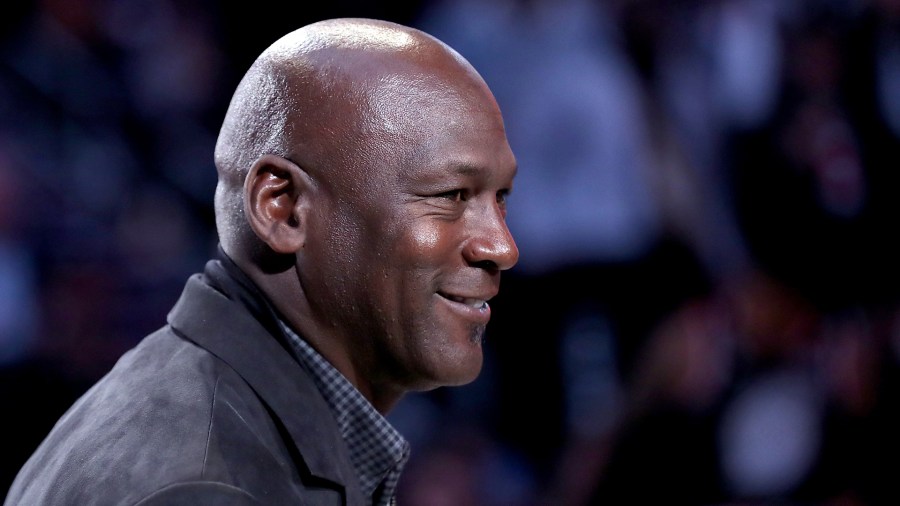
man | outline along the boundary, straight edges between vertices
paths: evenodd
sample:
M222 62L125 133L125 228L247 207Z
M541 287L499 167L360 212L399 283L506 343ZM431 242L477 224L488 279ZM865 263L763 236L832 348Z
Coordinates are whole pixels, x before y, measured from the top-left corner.
M383 417L406 392L469 382L477 376L482 362L481 339L490 315L488 300L498 292L500 272L514 265L519 254L505 223L505 203L516 169L498 107L485 83L463 58L441 42L417 30L375 20L347 19L318 22L300 29L277 41L258 58L236 89L214 153L219 176L215 200L221 255L189 280L165 327L146 338L66 413L19 474L5 504L389 504L410 449Z

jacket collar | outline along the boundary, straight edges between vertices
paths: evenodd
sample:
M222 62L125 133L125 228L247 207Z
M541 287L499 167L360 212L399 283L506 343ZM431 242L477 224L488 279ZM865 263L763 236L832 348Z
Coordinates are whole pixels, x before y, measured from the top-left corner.
M287 338L280 329L275 311L248 277L220 251L219 258L208 262L203 274L196 274L189 279L181 297L169 314L168 322L177 332L227 363L244 379L284 425L311 474L344 487L344 494L348 504L363 503L360 488L344 442L326 402L310 377L287 349Z

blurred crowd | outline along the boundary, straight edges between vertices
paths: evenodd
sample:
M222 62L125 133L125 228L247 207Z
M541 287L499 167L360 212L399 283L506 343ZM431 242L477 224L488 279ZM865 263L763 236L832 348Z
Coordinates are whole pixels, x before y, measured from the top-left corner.
M608 504L785 505L900 504L896 475L900 453L900 247L889 231L900 205L900 0L470 0L375 2L341 0L313 8L260 0L251 6L203 0L35 0L7 4L0 25L0 391L6 452L0 462L0 488L4 489L59 415L128 348L161 324L189 274L199 271L216 246L212 209L214 140L230 94L253 58L277 37L310 21L339 16L379 17L422 28L456 48L479 70L498 98L520 169L510 201L509 223L520 249L521 261L504 279L487 334L485 371L469 386L410 395L389 416L414 446L398 502L411 505L531 506Z

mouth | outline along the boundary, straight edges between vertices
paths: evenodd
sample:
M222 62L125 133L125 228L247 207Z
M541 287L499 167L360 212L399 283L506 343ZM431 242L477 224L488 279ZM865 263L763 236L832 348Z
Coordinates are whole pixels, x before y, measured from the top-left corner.
M445 292L438 292L438 295L454 303L461 304L476 310L484 310L488 308L488 304L487 299L472 297L468 297L444 293Z
M452 312L470 323L482 326L487 324L491 316L491 309L488 301L490 297L486 297L481 294L456 294L439 291L436 294Z

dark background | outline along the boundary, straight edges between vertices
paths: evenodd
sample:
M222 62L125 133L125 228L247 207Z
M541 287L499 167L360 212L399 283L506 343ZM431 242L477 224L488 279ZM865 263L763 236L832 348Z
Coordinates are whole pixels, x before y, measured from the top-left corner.
M215 182L212 154L218 128L235 85L256 56L278 37L311 21L342 16L382 18L422 28L453 46L477 68L497 95L520 167L508 219L521 251L521 263L506 275L487 337L485 371L473 385L408 396L389 417L413 443L413 459L401 482L401 503L413 505L746 504L892 504L898 502L897 366L900 355L900 274L896 230L900 125L900 3L896 0L647 0L327 2L318 3L110 0L41 0L4 4L0 18L0 398L4 455L0 460L0 488L4 489L59 416L130 347L161 325L190 273L199 271L216 246L211 203Z

